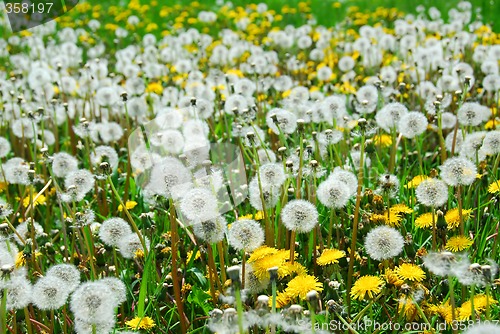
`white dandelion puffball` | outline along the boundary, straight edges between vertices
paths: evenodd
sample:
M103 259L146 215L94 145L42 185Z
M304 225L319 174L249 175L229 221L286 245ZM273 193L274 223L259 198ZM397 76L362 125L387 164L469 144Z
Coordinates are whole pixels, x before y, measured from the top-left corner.
M399 130L402 135L407 138L413 138L421 134L426 131L428 123L427 119L424 114L419 112L413 111L405 114L400 118L398 125Z
M453 157L446 160L444 164L440 166L441 171L440 175L444 182L451 186L464 185L469 185L473 183L476 178L477 173L477 169L475 165L469 160L464 158L458 157Z
M297 125L297 117L291 112L284 109L278 108L274 108L269 110L266 117L266 122L268 126L275 134L279 134L281 129L281 133L290 134L296 131ZM272 118L275 117L276 121Z
M404 245L404 240L400 232L393 228L388 226L380 226L373 229L366 235L364 245L366 251L370 257L375 260L380 261L392 258L398 255L402 252Z
M119 305L127 300L127 289L125 285L119 278L113 277L106 277L101 279L97 282L99 282L106 285L112 292L115 299L116 306L117 305Z
M137 251L144 251L144 249L140 239L138 235L134 233L125 236L119 240L118 245L119 250L121 254L124 258L131 259L136 256ZM143 237L147 249L149 249L150 243L149 239L147 237Z
M2 158L6 157L9 152L11 151L11 147L10 143L6 138L2 137L0 137L0 158Z
M0 280L0 289L6 293L7 293L7 302L6 306L7 310L21 309L25 307L32 302L32 286L30 282L23 276L12 276L11 274L11 278L7 280Z
M350 195L350 191L346 184L342 181L332 178L328 178L318 186L317 192L318 200L324 205L329 208L335 209L344 207L347 203L349 199Z
M55 277L63 281L65 285L67 290L71 292L77 288L80 283L80 272L75 265L69 264L59 264L51 267L49 269L46 273L46 277L51 276Z
M52 170L55 176L63 178L70 173L78 169L78 160L73 156L65 152L60 152L53 155L51 160L52 162Z
M118 217L114 217L106 220L102 223L99 229L99 237L106 245L111 246L118 246L119 241L124 237L132 233L132 231L128 223L123 219Z
M448 187L445 182L435 179L431 178L423 181L417 186L416 191L416 196L418 201L423 204L427 206L434 207L439 207L443 205L447 202L448 198Z
M253 220L238 220L232 224L227 237L229 245L239 251L243 250L247 252L251 252L261 246L264 242L264 232L260 224Z
M306 200L296 199L292 200L286 204L281 212L281 218L283 223L288 230L295 231L298 233L308 233L317 225L318 221L318 212L316 206L310 202Z
M44 276L37 281L33 287L33 302L38 309L45 310L53 310L57 309L61 307L65 304L70 292L66 285L64 281L54 276Z
M283 167L283 164L279 163L269 163L262 165L259 169L260 179L262 186L267 185L280 187L286 180L286 176L285 171Z
M213 192L205 188L194 188L186 193L184 197L180 200L180 209L182 213L187 219L198 222L213 219L219 215L217 204L217 199Z
M474 102L465 102L459 109L457 113L458 122L462 125L467 126L476 126L480 124L488 119L491 113L488 107L483 106L478 103Z
M223 216L219 216L214 219L209 220L193 224L193 232L196 237L210 244L217 243L224 239L227 228L227 222Z
M90 323L104 323L109 321L114 318L114 309L117 305L113 292L107 285L97 281L82 283L74 292L71 297L70 308L76 318Z

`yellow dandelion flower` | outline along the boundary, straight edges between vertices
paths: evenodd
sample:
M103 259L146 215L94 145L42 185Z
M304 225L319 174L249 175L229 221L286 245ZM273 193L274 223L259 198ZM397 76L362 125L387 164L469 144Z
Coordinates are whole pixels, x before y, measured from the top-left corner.
M385 223L385 224L390 226L393 227L399 227L401 224L402 218L403 218L399 213L393 212L390 208L389 213L386 210L384 214L385 218L386 216Z
M254 250L246 262L251 263L267 256L276 254L278 251L278 249L270 247L264 245Z
M404 263L397 267L396 270L396 275L402 280L406 280L410 281L421 282L426 276L424 270L423 270L417 265L408 263Z
M451 324L453 320L452 313L452 307L449 300L447 302L440 305L433 305L428 308L428 309L432 314L436 314L441 316L445 321L446 323Z
M419 215L415 220L415 226L419 228L430 228L433 226L433 222L432 213L426 213ZM437 220L437 217L434 217L435 220Z
M293 274L300 276L306 275L307 274L307 270L304 266L297 262L292 263L288 261L282 264L278 269L278 278L281 279L287 276L289 276Z
M268 270L274 267L278 267L289 258L289 250L280 250L275 254L264 257L257 260L252 263L252 267L255 275L259 280L262 280L270 277Z
M264 212L262 211L258 211L254 216L254 218L253 219L258 221L264 219Z
M448 210L445 215L445 220L448 226L449 231L450 230L458 227L460 223L459 212L458 208L453 208L455 209ZM462 212L463 220L466 221L471 215L472 209L463 209Z
M244 220L253 219L253 215L251 214L247 214L247 215L240 216L239 215L238 220Z
M344 257L345 257L345 252L337 249L325 249L319 258L317 258L317 264L321 266L325 266L329 264L334 264L338 263L338 260Z
M424 175L417 175L409 182L405 185L405 188L412 189L410 188L415 188L424 180L428 178L428 176Z
M284 292L277 292L276 297L276 308L282 308L290 303L290 299L287 293L283 291ZM269 299L269 307L272 307L272 296L270 296Z
M390 208L391 212L398 213L402 213L409 214L414 212L415 211L406 205L407 204L399 203L401 204L396 204L394 205Z
M496 182L491 183L488 188L488 192L493 194L494 193L498 193L500 190L500 182L498 181L494 181Z
M479 315L485 311L488 304L491 305L498 303L494 298L481 294L478 295L474 296L473 301L474 308L474 312ZM458 315L457 317L459 321L464 321L470 319L472 314L472 304L471 300L467 300L469 301L464 302L460 308L458 308Z
M135 201L127 201L125 204L125 208L128 210L132 210L138 203ZM118 211L121 212L123 211L123 206L120 204L118 207Z
M137 249L134 254L136 255L134 257L138 259L141 258L145 257L144 256L144 251L141 249Z
M390 135L384 134L380 134L382 135L375 135L372 140L373 140L374 145L382 147L387 147L391 145L392 143L392 139Z
M404 281L402 280L398 277L393 269L387 268L382 276L386 281L389 284L399 287L404 284Z
M406 296L402 296L398 301L398 313L400 314L402 313L407 321L413 322L419 318L419 316L417 308L412 298Z
M352 287L350 295L355 299L362 300L367 298L372 299L381 292L384 285L384 281L379 277L370 275L366 275L361 277L356 281Z
M142 318L138 317L133 318L135 319L130 320L125 323L130 329L150 329L155 327L156 325L154 321L149 317L144 317Z
M454 236L449 239L448 240L445 246L445 250L446 249L453 252L459 252L463 250L465 250L472 246L473 242L469 237L465 236L457 235L459 236Z
M163 254L167 254L170 253L171 249L171 247L167 246L165 247L163 247L160 252Z
M309 275L305 275L301 276L298 276L294 278L289 282L285 291L290 299L298 297L303 300L306 299L306 294L313 290L320 292L323 290L322 283L318 282L318 280L315 276Z
M186 255L187 262L185 263L188 263L192 261L194 261L200 258L201 256L201 254L199 250L195 253L193 255L193 251L191 250L192 251L188 251Z
M33 202L34 206L41 205L45 205L46 201L46 197L43 195L41 194L37 197L33 198ZM23 205L24 207L28 207L30 205L31 199L30 201L30 196L26 196L23 201Z

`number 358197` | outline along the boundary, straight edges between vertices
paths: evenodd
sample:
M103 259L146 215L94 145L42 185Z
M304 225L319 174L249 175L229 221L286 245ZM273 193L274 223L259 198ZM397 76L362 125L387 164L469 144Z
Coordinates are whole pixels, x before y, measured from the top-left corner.
M5 3L5 7L7 14L20 14L41 13L39 14L45 13L49 13L54 3L40 3L36 4L32 3L33 4L23 3Z

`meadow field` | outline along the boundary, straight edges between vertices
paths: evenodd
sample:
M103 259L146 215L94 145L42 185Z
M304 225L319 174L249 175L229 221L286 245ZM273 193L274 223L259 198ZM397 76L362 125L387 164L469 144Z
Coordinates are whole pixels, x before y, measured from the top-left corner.
M500 132L499 98L500 88L500 25L494 16L500 12L499 1L297 1L188 1L84 1L54 21L12 33L6 13L11 3L1 5L0 36L0 333L54 334L207 333L426 333L500 334L499 318Z

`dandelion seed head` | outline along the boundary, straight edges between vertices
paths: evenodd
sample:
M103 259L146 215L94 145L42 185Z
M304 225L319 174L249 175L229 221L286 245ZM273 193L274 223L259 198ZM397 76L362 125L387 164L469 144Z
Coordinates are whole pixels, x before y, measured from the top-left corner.
M11 150L11 146L9 141L5 138L4 137L0 137L0 158L4 158L5 157L9 154Z
M197 238L210 244L218 243L224 239L227 228L227 222L223 216L219 216L215 218L210 220L209 220L193 224L193 231Z
M402 104L397 102L387 104L378 111L375 117L378 126L386 131L390 133L393 128L397 128L401 117L408 113L408 109Z
M117 217L113 217L115 218L110 218L104 221L101 225L99 229L99 237L106 245L115 247L118 246L120 240L124 237L132 233L130 226L124 219Z
M181 200L180 205L180 209L183 215L190 220L197 222L204 221L216 218L219 214L217 204L217 199L213 192L207 189L203 188L194 188L186 193L184 197Z
M33 302L38 309L45 310L53 310L57 309L61 307L65 304L67 299L69 295L69 290L68 290L64 281L54 276L49 275L41 278L34 284L33 289Z
M413 111L407 113L400 118L398 125L399 130L402 135L407 138L413 138L421 134L426 131L428 123L427 119L424 114L419 112Z
M300 199L296 199L288 202L282 209L281 214L282 221L285 226L288 230L295 231L298 233L308 233L317 225L318 221L318 212L316 206L310 202L305 200Z
M70 308L76 319L92 324L98 324L107 323L114 319L114 308L117 307L115 298L111 289L106 285L98 281L89 282L83 283L75 290L71 296L70 304Z
M244 250L247 252L251 252L256 249L263 244L264 240L264 232L260 224L253 220L247 219L249 220L239 220L233 223L230 228L227 237L229 245L235 249L240 251Z
M12 310L21 309L25 307L32 302L32 286L30 282L22 275L11 275L11 278L7 280L0 280L0 289L7 292L7 301L6 306L7 310Z
M404 240L400 232L393 228L388 226L380 226L371 230L367 235L364 243L366 251L371 258L378 261L389 259L399 255L403 250L404 244Z
M137 234L134 233L123 236L118 242L118 247L121 254L124 258L131 259L135 257L137 251L139 250L144 252L143 246ZM150 247L150 242L148 238L144 237L145 244L148 251Z
M462 125L467 126L476 126L480 124L488 119L490 115L490 111L488 107L483 106L478 103L474 102L465 102L459 109L457 113L458 122Z
M121 304L127 300L127 289L124 283L119 278L113 277L107 277L100 279L98 282L103 284L107 286L111 291L115 300L115 305L118 305L117 306Z
M78 170L78 160L73 156L65 152L60 152L53 155L51 160L52 162L52 169L55 176L63 178L71 172Z
M48 269L46 273L46 277L54 277L63 281L66 289L70 293L76 289L80 283L80 272L75 265L69 264L59 264L53 266Z
M443 181L431 178L427 178L429 179L424 180L417 186L416 191L416 196L418 201L423 204L427 206L434 207L439 207L443 205L447 202L448 198L448 187Z
M344 182L337 180L333 178L328 178L319 184L317 191L318 200L324 205L329 208L334 209L341 208L345 206L349 200L350 190Z
M451 186L464 185L469 185L473 183L476 178L477 172L477 168L471 161L461 157L453 157L446 160L443 165L440 166L441 171L440 175L444 182Z

